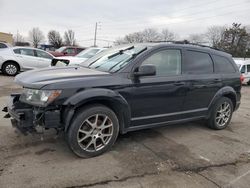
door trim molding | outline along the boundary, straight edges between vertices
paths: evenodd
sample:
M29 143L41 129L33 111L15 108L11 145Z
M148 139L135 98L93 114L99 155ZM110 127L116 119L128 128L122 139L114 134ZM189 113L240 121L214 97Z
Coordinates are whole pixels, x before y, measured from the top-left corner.
M206 111L209 109L207 108L199 108L201 109L190 110L178 112L171 113L161 114L146 116L137 117L131 118L131 121L135 121L139 120L150 119L164 117L172 116L176 115L180 115L190 113L192 113Z

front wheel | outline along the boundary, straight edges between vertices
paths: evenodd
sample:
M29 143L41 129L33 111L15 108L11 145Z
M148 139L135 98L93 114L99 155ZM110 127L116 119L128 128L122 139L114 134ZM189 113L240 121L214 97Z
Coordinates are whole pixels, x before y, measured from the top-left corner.
M229 124L231 120L233 112L233 106L232 102L229 98L225 97L221 97L214 106L211 113L209 120L208 118L208 123L209 127L216 130L220 130L226 128Z
M67 136L67 140L70 147L73 152L80 157L86 158L87 157L93 157L101 154L110 149L115 142L119 132L119 122L115 113L110 109L105 106L101 105L91 105L93 106L88 106L79 111L74 117L74 119L68 131Z

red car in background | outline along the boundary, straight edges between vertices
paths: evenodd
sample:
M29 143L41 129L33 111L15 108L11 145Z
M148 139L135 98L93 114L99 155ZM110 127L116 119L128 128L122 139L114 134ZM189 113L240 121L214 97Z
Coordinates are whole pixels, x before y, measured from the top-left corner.
M54 51L50 51L51 54L56 57L65 56L74 56L76 55L85 49L87 48L81 47L66 46L62 46L64 47L61 47L58 49Z

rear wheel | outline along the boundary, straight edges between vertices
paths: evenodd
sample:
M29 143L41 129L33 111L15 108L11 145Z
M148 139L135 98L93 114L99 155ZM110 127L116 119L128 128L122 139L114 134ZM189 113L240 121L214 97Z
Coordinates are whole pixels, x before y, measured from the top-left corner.
M19 69L18 65L16 64L18 63L12 62L9 62L5 63L2 67L2 69L3 73L9 76L14 76L18 73Z
M208 123L209 127L216 130L220 130L226 128L230 122L232 117L233 111L233 106L232 102L229 98L225 97L221 97L214 106L211 113L209 120L208 118Z
M70 147L73 152L80 157L86 158L87 157L93 157L101 154L110 149L116 140L119 132L119 123L117 118L114 112L110 109L104 106L100 105L95 105L93 106L89 106L83 109L77 113L68 131L67 136L67 140Z

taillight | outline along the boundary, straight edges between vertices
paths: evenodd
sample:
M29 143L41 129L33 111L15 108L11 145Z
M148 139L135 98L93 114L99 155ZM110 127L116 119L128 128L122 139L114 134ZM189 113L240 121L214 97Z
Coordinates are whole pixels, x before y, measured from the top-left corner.
M241 74L240 79L242 85L244 80L245 79L243 75L242 76Z

